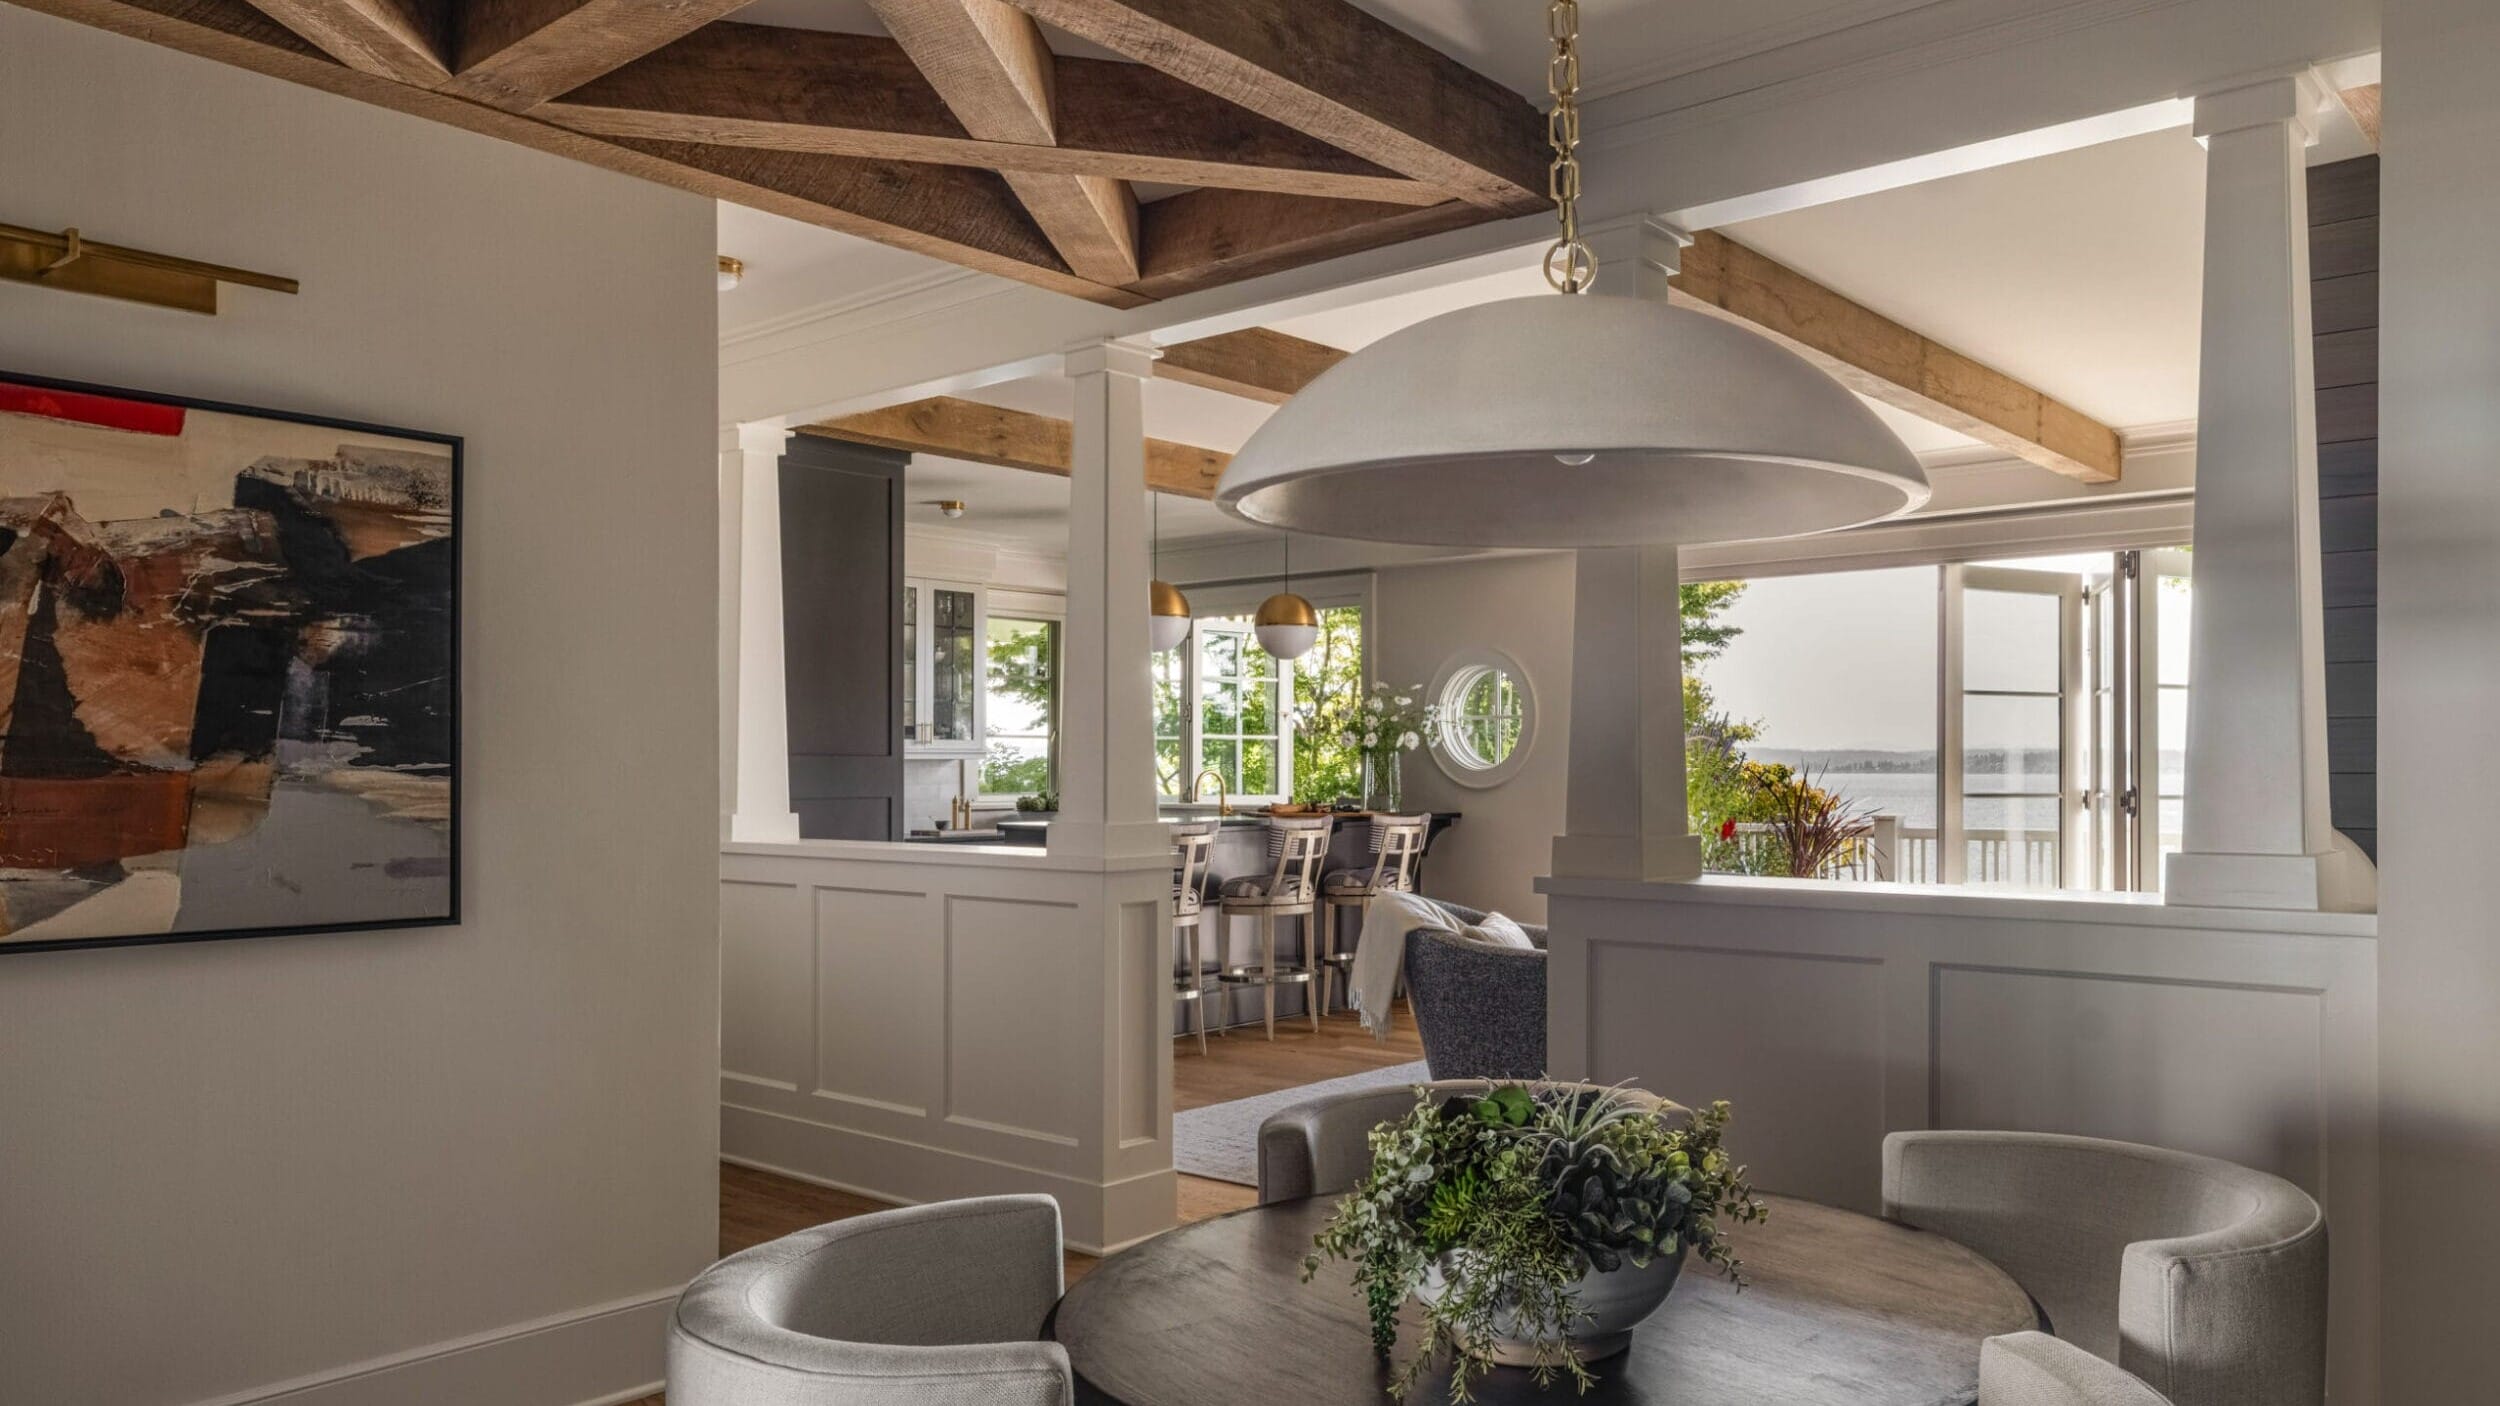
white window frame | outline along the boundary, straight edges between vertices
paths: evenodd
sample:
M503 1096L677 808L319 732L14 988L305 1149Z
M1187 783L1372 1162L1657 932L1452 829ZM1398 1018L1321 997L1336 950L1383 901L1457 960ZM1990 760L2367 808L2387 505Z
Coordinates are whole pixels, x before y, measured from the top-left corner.
M1964 701L1972 691L1965 687L1963 602L1968 591L2050 596L2058 602L2058 728L2060 760L2057 791L2058 841L2054 885L2061 887L2087 867L2077 852L2090 833L2082 822L2085 799L2080 767L2088 754L2089 684L2083 666L2082 577L2071 573L1979 564L1949 563L1940 568L1938 731L1938 880L1947 884L1968 883L1968 838L1964 804L1970 798L1965 773Z
M1180 792L1165 794L1164 800L1187 803L1197 776L1205 771L1200 700L1200 621L1253 615L1261 601L1286 588L1280 579L1203 585L1182 585L1193 610L1192 628L1176 649L1183 657ZM1369 689L1378 652L1374 632L1377 616L1373 579L1368 575L1296 579L1292 588L1320 610L1355 606L1363 613L1362 684ZM1232 802L1282 803L1293 795L1296 730L1293 708L1297 661L1278 659L1278 792L1227 795Z
M1060 789L1061 731L1067 634L1065 597L1003 588L988 591L977 612L981 633L981 677L976 714L980 747L975 766L985 766L989 736L987 692L987 627L993 615L1012 620L1045 621L1058 625L1058 652L1054 664L1050 731L1048 735L1050 790ZM1012 806L1023 794L984 792L978 798L979 804Z

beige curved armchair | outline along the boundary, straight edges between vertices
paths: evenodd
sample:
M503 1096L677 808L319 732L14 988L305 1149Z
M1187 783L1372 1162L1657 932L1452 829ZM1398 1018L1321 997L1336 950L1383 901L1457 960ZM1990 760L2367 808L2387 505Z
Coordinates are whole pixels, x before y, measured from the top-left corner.
M2056 1135L1990 1132L1907 1132L1885 1139L1883 1185L1886 1217L1960 1241L1999 1264L2041 1304L2056 1335L2130 1371L2179 1406L2313 1406L2323 1400L2327 1249L2324 1216L2314 1199L2282 1178L2218 1160L2134 1144Z
M2036 1331L1986 1339L1982 1348L1978 1406L2171 1406L2163 1397L2131 1374L2074 1345Z
M1416 1105L1415 1085L1396 1085L1320 1097L1279 1110L1260 1124L1257 1153L1259 1201L1261 1205L1312 1196L1335 1195L1351 1190L1370 1168L1369 1132L1379 1124L1402 1117ZM1480 1093L1492 1085L1481 1079L1438 1080L1421 1086L1438 1098L1458 1093ZM1677 1113L1689 1112L1681 1106L1634 1089L1634 1093Z
M678 1301L668 1341L667 1398L670 1406L1071 1406L1074 1379L1063 1347L1035 1339L1064 1285L1058 1205L1048 1196L1004 1196L941 1203L869 1215L817 1227L728 1257L697 1278Z

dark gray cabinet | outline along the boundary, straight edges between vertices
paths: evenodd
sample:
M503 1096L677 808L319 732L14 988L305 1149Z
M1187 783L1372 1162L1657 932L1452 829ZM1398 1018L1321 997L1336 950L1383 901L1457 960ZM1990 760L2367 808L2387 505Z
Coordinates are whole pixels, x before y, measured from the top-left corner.
M892 840L902 838L905 651L901 633L904 469L909 456L798 434L781 457L780 476L785 648L792 805L804 839Z

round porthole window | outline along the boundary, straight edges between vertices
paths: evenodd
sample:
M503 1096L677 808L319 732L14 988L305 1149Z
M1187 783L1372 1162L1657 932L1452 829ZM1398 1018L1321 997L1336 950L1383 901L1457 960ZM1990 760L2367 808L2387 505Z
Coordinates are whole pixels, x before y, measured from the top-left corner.
M1472 649L1453 657L1441 670L1431 695L1439 708L1431 745L1439 765L1453 780L1472 787L1489 787L1508 779L1524 761L1534 737L1535 701L1525 671L1512 657L1493 649Z

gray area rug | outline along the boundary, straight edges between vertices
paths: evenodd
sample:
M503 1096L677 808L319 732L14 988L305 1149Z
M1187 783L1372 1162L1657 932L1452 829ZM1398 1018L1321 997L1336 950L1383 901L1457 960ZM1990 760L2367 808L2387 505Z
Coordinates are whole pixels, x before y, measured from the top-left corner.
M1416 1061L1177 1113L1174 1117L1174 1150L1176 1169L1182 1173L1245 1186L1256 1186L1256 1142L1259 1125L1274 1112L1312 1098L1345 1091L1429 1082L1430 1076L1424 1061Z

